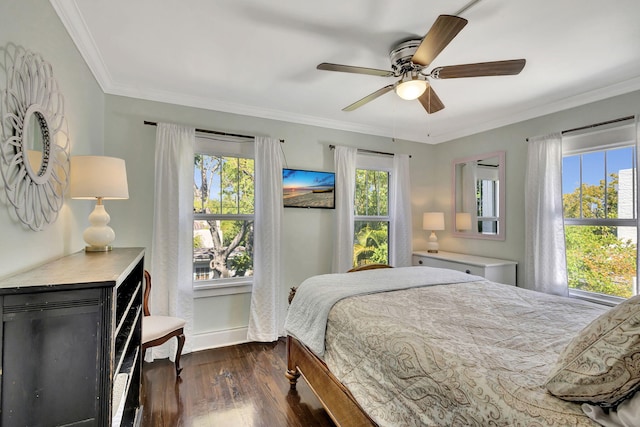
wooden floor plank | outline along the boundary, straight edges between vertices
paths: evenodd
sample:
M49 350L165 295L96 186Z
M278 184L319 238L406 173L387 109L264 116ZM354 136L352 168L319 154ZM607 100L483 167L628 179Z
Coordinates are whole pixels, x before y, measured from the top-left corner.
M288 380L283 376L286 369L286 345L284 339L274 343L249 343L186 354L181 358L182 376L176 381L174 364L167 360L157 360L152 363L143 363L143 389L142 398L143 410L142 427L214 427L227 426L250 427L264 426L319 427L334 427L333 423L307 384L301 378L295 391L289 390Z

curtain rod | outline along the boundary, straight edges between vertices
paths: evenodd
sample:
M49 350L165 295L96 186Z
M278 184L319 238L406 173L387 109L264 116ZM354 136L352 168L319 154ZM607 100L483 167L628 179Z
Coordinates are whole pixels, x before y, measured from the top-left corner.
M366 149L362 149L358 148L357 151L363 153L376 154L381 155L392 156L396 155L394 153L378 151ZM333 145L328 145L331 150L335 149L335 145L331 144ZM409 155L409 159L413 156Z
M563 134L572 132L577 131L593 128L606 125L629 120L634 119L635 116L631 115L632 116L628 116L597 123L571 129L565 130L564 129L561 133Z
M195 131L197 132L217 135L226 136L230 136L244 138L250 138L252 139L256 137L254 136L246 135L230 133L218 131L211 130L201 129L196 128ZM148 121L144 121L145 126L146 125L157 126L157 122ZM286 141L283 139L278 140L282 143Z
M631 116L627 116L619 118L601 122L583 126L570 129L561 131L562 135L573 132L583 130L589 129L610 124L616 123L633 119L636 117L632 114ZM529 138L526 138L526 142L529 142Z

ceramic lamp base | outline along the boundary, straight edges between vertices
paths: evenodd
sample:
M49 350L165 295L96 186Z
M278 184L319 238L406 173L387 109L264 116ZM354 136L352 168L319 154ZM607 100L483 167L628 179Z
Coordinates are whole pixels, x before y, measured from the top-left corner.
M115 233L112 228L107 225L110 221L110 217L102 204L102 200L99 198L94 210L89 216L89 223L91 224L83 233L83 238L87 245L84 251L91 252L104 252L112 250L111 244L115 238Z
M431 232L428 243L427 244L427 252L432 253L438 253L439 247L438 240L437 242L437 237L434 231L431 231Z

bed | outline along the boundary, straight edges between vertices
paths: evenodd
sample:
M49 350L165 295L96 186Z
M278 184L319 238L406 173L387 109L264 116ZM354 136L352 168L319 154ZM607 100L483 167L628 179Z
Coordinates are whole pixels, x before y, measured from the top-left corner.
M627 326L624 344L617 335L613 340L616 352L620 346L626 353L617 375L604 374L595 381L610 385L607 395L596 395L591 388L588 397L581 395L585 386L567 386L586 365L600 366L599 362L575 362L576 346L584 344L581 333L593 342L594 333L584 334L588 324L611 330L603 319L610 321L609 308L583 301L553 296L488 281L483 278L449 270L426 267L407 267L315 276L300 284L291 303L286 321L288 362L286 375L293 389L299 377L303 376L338 426L392 426L409 425L448 426L598 426L587 414L582 403L608 415L609 409L631 400L640 383L640 300L633 298L613 320ZM586 372L586 377L594 378L593 372Z

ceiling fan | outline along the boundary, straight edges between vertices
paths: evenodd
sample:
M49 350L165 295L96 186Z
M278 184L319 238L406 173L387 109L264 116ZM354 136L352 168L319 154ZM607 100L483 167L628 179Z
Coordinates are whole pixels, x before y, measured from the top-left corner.
M512 75L519 74L526 63L525 59L508 60L438 67L428 72L428 67L442 50L451 42L467 23L466 19L452 15L440 15L423 39L413 39L402 41L389 53L392 70L385 70L329 63L322 63L317 66L318 70L334 71L388 77L401 77L399 80L372 93L344 108L343 111L352 111L394 89L400 97L407 100L417 99L429 114L442 110L444 105L429 83L429 78L436 79L445 79L469 77Z

